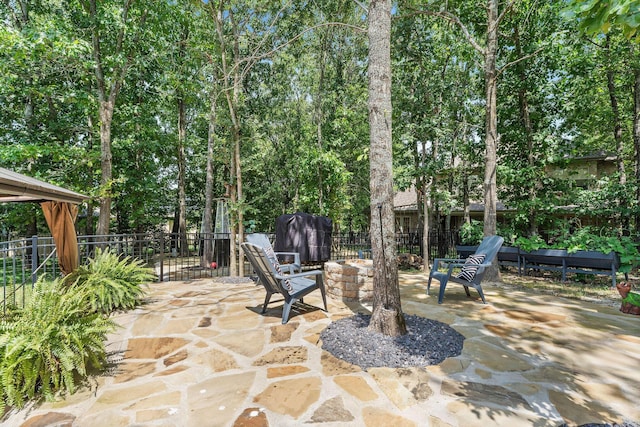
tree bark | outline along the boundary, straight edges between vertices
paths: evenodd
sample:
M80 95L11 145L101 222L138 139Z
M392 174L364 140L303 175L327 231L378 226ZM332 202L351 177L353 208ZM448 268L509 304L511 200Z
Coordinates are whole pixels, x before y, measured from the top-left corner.
M233 71L230 71L226 52L227 45L224 32L223 11L218 9L215 15L216 28L220 44L222 69L223 73L223 90L226 98L232 125L232 153L230 161L230 180L235 183L230 190L230 198L232 205L236 208L231 211L232 216L230 230L231 235L230 260L230 275L243 277L244 273L242 266L243 257L239 250L239 244L244 240L243 215L243 205L242 174L240 153L241 139L241 128L237 112L239 103L239 94L242 83L240 77L239 37L233 15L229 10L228 15L232 23L234 40L232 48L234 57Z
M84 5L92 23L92 53L94 61L94 71L96 82L100 125L101 155L101 178L100 211L97 229L97 235L108 235L110 227L111 208L112 164L111 139L111 127L114 110L117 97L133 58L132 54L127 56L124 62L111 71L113 75L110 84L107 83L103 61L103 56L101 47L102 35L99 30L99 19L96 0L90 0ZM117 57L124 54L123 40L126 36L127 25L122 25L116 36L115 49L112 56ZM129 22L129 9L132 1L124 1L122 9L122 18L125 24ZM140 18L140 26L145 25L147 14L146 10Z
M624 164L623 152L624 146L622 138L622 127L620 121L619 105L616 93L615 80L615 74L612 63L610 40L610 35L607 35L605 47L606 51L605 57L606 59L606 69L607 85L613 117L612 119L614 138L616 144L617 166L619 177L619 182L622 187L626 184L626 176Z
M616 158L619 183L622 188L626 185L626 174L624 162L624 142L622 138L622 128L621 124L618 100L616 92L615 79L615 73L612 62L610 34L606 34L605 51L606 71L607 85L612 113L612 119L614 138L616 149ZM628 233L629 219L628 215L622 215L618 213L618 217L620 226L619 230L620 234ZM616 202L619 208L625 205L627 201L618 198Z
M387 335L394 336L406 334L407 330L401 307L397 267L394 229L395 225L393 207L391 76L390 45L391 15L391 0L372 0L369 9L369 63L368 67L369 79L370 162L371 218L371 239L373 263L380 268L374 268L373 286L374 292L373 311L368 329Z
M99 91L99 97L101 100L99 106L100 126L101 156L101 181L100 210L97 228L97 235L108 235L110 228L111 206L112 166L111 135L111 126L114 107L111 100L102 100L105 95L103 91Z
M238 203L237 216L237 245L233 252L237 250L238 256L238 277L244 277L244 256L239 246L244 240L244 204L241 155L241 127L238 115L238 109L240 101L240 91L242 87L242 82L240 76L240 53L238 29L234 17L233 13L230 13L234 37L233 42L234 63L233 82L233 108L230 103L230 109L233 125L234 147L234 157L237 199Z
M186 162L185 149L187 129L186 116L186 103L183 90L179 87L177 90L177 107L178 117L177 126L178 130L177 159L177 164L178 174L177 178L178 184L178 211L179 215L178 220L179 246L179 253L183 256L188 256L188 245L186 231L187 231L186 216ZM183 28L178 57L178 65L181 66L184 61L186 46L189 35L188 28Z
M205 188L205 211L203 217L203 225L202 230L204 239L203 242L203 251L201 261L201 267L209 267L213 259L213 193L214 177L213 164L215 140L217 111L217 97L216 92L217 88L211 89L210 99L209 122L208 130L207 153Z
M177 161L178 177L177 175L178 187L178 217L179 249L179 253L183 256L188 256L188 245L186 233L187 226L186 225L186 164L185 153L186 131L186 104L180 90L178 90L177 109L178 107L178 128Z
M319 64L318 93L316 97L314 108L314 118L316 122L316 127L317 145L320 154L323 150L323 137L322 126L324 121L323 100L325 81L326 58L327 44L326 40L328 36L327 33L330 29L326 30L323 30L320 36L320 45L321 51L319 57ZM319 211L323 212L324 199L322 167L320 162L318 162L316 171L318 182L318 201Z
M524 130L527 147L527 162L531 171L534 171L535 163L535 153L533 141L533 128L531 120L526 87L527 74L524 62L520 61L517 65L517 71L520 82L520 87L518 91L518 96L521 122ZM533 236L538 234L537 210L533 205L529 209L529 235ZM524 57L521 44L518 24L514 24L514 33L516 52L518 58ZM537 190L540 185L538 178L529 181L530 186L528 190L530 201L534 201L537 196Z
M423 263L422 268L424 272L429 271L430 261L429 245L430 241L430 227L429 210L430 212L429 200L430 200L427 196L428 187L427 189L426 179L423 185L422 209L424 213L423 216Z
M497 182L496 178L498 134L497 129L497 77L496 60L498 48L498 0L488 0L487 17L487 43L485 53L485 78L486 100L486 127L485 144L486 152L485 157L484 196L485 207L484 212L484 236L495 235L497 230ZM495 262L490 269L486 270L485 277L489 280L499 280L500 274Z

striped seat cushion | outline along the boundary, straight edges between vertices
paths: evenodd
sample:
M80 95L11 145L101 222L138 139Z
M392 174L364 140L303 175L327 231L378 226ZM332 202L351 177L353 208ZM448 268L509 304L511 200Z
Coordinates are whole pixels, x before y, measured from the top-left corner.
M475 276L479 268L479 264L482 264L485 258L485 254L472 254L466 259L465 263L460 272L456 277L471 282Z
M265 247L264 249L267 257L273 266L278 275L284 275L282 270L279 262L275 253L271 247ZM284 286L289 292L293 292L293 287L289 279L284 279L283 282Z

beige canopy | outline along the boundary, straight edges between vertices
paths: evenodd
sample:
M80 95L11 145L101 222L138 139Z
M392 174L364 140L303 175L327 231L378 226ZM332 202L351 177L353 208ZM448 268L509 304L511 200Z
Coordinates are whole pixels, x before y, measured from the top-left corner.
M0 167L0 202L40 202L48 225L55 242L59 265L63 274L68 274L78 266L78 254L77 237L74 225L78 210L76 205L89 197L36 179Z
M49 201L68 202L74 204L78 204L89 198L88 196L47 183L25 175L23 175L0 167L0 202L38 202Z

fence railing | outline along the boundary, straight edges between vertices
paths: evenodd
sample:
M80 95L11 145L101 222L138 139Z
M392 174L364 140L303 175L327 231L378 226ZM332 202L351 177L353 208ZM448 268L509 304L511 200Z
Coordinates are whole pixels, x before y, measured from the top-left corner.
M86 264L88 259L94 256L97 249L111 250L120 255L142 260L148 267L152 268L159 281L181 281L230 275L230 235L215 233L210 234L194 233L180 234L157 232L155 233L96 235L78 237L79 260L81 265ZM2 287L2 311L8 306L22 307L32 289L32 285L41 277L52 279L60 275L54 242L51 237L34 236L30 238L4 242L0 242L0 262L2 266L2 276L0 280ZM371 258L371 247L369 233L332 233L331 259ZM430 259L437 257L455 257L455 245L458 241L457 233L446 233L430 232L428 248ZM415 255L423 256L422 233L396 233L397 253L411 253ZM214 266L202 256L209 244ZM252 274L248 263L243 263L244 275ZM272 233L269 238L275 239Z

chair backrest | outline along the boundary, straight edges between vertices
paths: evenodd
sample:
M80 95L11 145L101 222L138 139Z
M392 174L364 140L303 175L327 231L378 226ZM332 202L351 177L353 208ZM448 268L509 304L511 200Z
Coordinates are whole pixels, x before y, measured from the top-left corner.
M495 235L485 237L480 244L475 252L476 255L480 254L484 254L485 258L484 263L492 262L495 257L500 249L504 241L502 237Z
M270 292L283 294L288 293L288 290L283 287L282 281L278 280L275 276L278 272L273 260L267 255L267 251L262 247L245 241L241 246L259 279L260 283ZM278 263L277 258L274 254L275 263Z
M250 233L245 236L247 241L248 242L260 247L265 248L270 247L268 248L272 248L272 246L267 235L262 233Z
M484 254L485 256L483 263L491 263L497 255L504 241L502 237L495 235L493 236L488 236L483 239L481 243L476 250L475 255ZM486 270L483 266L481 269L480 267L472 280L473 283L479 284L482 280Z

